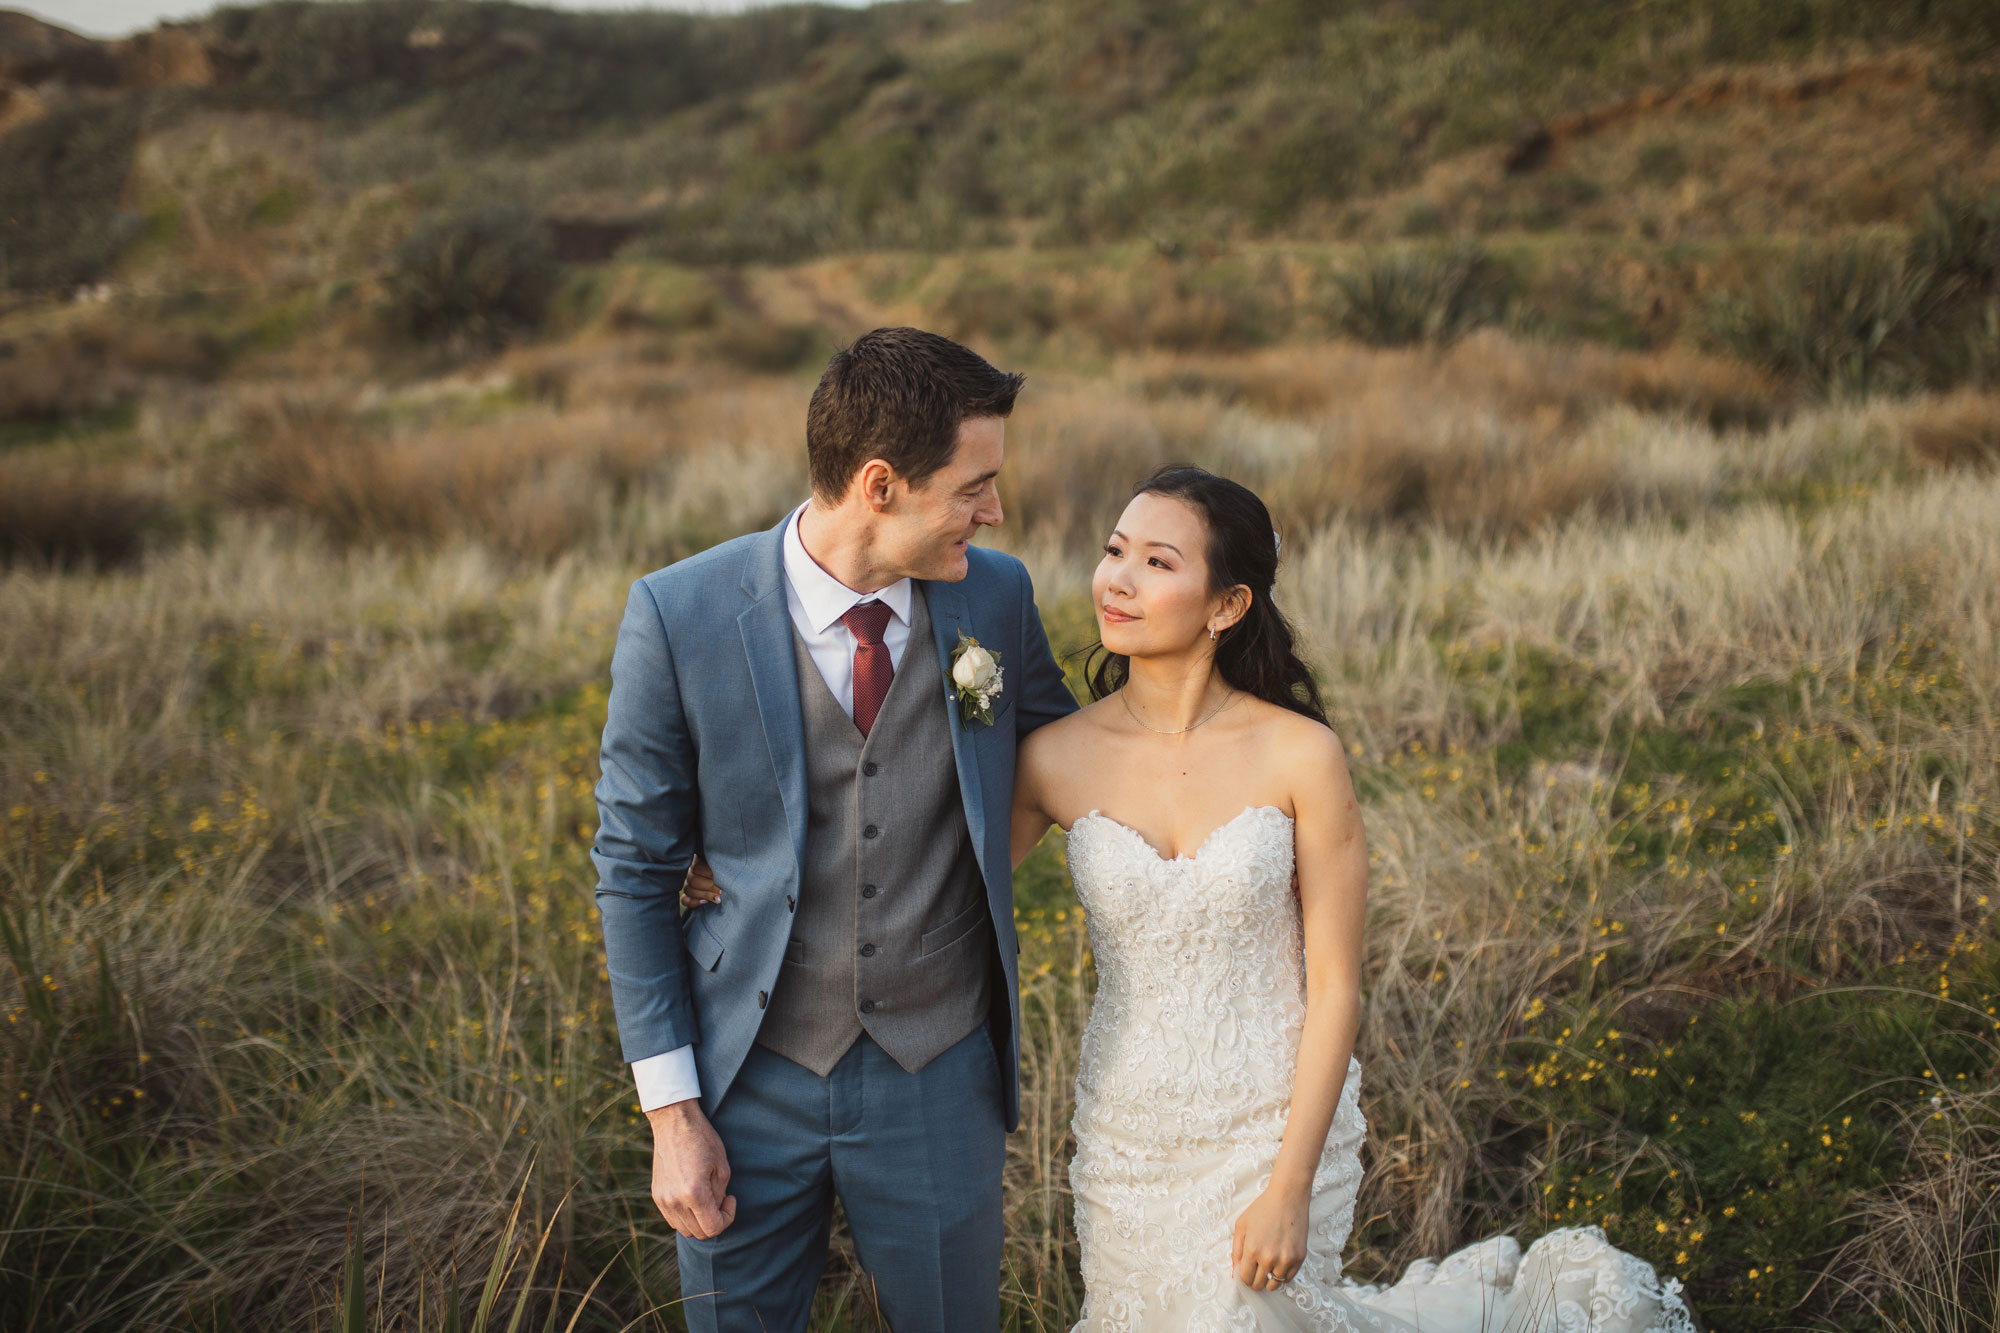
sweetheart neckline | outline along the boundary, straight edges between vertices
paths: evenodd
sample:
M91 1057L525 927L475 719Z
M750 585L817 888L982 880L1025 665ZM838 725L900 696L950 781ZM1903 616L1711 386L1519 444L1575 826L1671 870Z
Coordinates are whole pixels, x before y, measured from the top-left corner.
M1268 810L1276 812L1289 823L1295 823L1292 816L1288 815L1278 805L1248 805L1237 814L1211 830L1202 840L1192 855L1184 853L1166 857L1135 829L1095 808L1074 820L1068 832L1073 832L1077 825L1088 819L1094 818L1110 824L1130 835L1162 865L1197 862L1217 836L1254 812Z

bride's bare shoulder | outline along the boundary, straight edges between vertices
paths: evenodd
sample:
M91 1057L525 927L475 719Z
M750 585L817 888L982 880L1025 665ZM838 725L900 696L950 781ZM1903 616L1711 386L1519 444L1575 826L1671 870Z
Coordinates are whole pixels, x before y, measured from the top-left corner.
M1253 711L1246 720L1254 727L1260 768L1269 773L1285 775L1290 786L1322 789L1330 778L1343 785L1347 779L1347 745L1330 725L1275 703L1259 699L1252 700Z
M1017 763L1042 762L1062 763L1065 757L1090 743L1090 738L1103 733L1105 700L1097 700L1052 722L1043 725L1018 742Z
M1248 714L1245 720L1254 725L1264 743L1277 749L1310 757L1320 756L1329 751L1345 753L1344 742L1331 726L1294 710L1261 698L1247 698Z

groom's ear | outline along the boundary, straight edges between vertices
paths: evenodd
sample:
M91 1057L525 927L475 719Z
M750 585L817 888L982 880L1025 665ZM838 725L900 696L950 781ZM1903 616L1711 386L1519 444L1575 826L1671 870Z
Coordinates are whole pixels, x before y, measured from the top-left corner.
M870 458L860 466L851 485L850 493L858 492L863 502L871 511L879 513L891 503L896 485L901 479L892 465L880 458Z

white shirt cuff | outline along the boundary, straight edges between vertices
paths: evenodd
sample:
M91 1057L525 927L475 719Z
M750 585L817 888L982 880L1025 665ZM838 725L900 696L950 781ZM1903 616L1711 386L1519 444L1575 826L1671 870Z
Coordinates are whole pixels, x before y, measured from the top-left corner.
M684 1046L634 1062L631 1066L637 1089L641 1111L648 1111L680 1101L696 1098L700 1095L700 1085L691 1045Z

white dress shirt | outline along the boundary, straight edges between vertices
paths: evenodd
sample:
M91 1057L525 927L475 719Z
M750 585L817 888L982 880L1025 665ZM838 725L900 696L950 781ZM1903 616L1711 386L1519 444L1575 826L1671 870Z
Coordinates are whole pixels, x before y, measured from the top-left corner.
M839 618L856 604L879 600L893 611L882 636L894 670L899 665L910 634L912 587L908 576L874 592L858 592L847 587L821 567L806 550L798 532L803 504L790 515L782 538L786 601L791 619L828 688L849 716L853 715L853 659L858 640ZM690 1044L631 1063L643 1112L699 1096L700 1084Z

